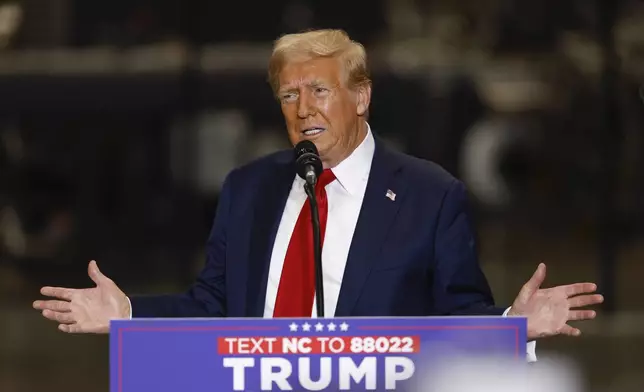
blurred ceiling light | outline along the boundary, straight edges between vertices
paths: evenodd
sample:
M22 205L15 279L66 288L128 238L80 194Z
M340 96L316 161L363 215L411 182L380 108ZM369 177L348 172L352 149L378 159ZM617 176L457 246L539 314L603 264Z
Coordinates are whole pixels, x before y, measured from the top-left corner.
M546 108L555 103L553 87L542 74L543 70L537 65L530 65L523 59L511 59L505 60L493 60L493 64L483 68L474 76L479 92L487 105L499 112L519 112Z
M0 49L4 49L8 47L19 28L22 22L23 16L23 10L21 5L17 2L0 3Z
M517 186L521 187L531 179L530 151L538 144L539 136L539 129L535 127L529 119L508 119L501 116L496 116L483 119L473 125L467 132L463 139L459 167L460 174L474 196L483 204L492 208L505 208L516 199L515 191ZM508 164L513 165L512 169L519 172L511 174L502 168Z
M476 124L468 130L463 141L462 152L460 160L460 173L473 195L481 202L486 205L496 207L502 207L511 201L511 193L508 185L498 169L501 157L514 136L506 127L489 120L484 120Z
M575 65L579 71L586 75L597 76L601 72L602 66L602 49L598 41L589 35L576 32L564 32L561 36L559 44L559 48L563 55Z

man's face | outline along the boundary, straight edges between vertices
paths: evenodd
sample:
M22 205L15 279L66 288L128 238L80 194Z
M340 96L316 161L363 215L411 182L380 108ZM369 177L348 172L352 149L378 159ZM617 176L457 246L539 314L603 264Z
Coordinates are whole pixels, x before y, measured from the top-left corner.
M278 93L290 140L293 145L303 140L311 140L318 149L325 168L334 166L347 157L363 140L366 130L362 118L368 107L371 91L369 86L351 89L347 85L343 69L337 59L329 58L316 58L311 60L286 64L280 73L279 81L280 87Z

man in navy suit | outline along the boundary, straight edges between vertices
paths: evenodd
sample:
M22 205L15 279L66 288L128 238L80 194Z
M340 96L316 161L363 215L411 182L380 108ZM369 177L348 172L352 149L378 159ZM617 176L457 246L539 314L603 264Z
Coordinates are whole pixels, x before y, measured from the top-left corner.
M495 306L487 281L478 264L472 225L466 207L466 190L462 183L435 164L391 150L373 134L367 121L371 92L364 48L339 30L323 30L285 36L277 40L269 67L269 80L282 109L291 144L310 139L317 147L324 169L316 187L323 242L322 255L324 290L324 314L330 316L519 315L528 318L528 339L561 334L577 336L581 331L568 325L568 321L595 318L595 311L581 308L603 301L593 283L579 283L545 289L539 288L545 277L545 265L541 264L508 309ZM97 287L84 290L44 286L41 293L58 299L34 302L34 308L42 310L45 317L59 322L61 331L107 333L110 319L134 317L316 317L310 208L303 186L304 182L296 173L294 151L282 151L263 158L232 171L226 178L207 246L207 260L195 283L184 294L128 297L90 261L88 270Z

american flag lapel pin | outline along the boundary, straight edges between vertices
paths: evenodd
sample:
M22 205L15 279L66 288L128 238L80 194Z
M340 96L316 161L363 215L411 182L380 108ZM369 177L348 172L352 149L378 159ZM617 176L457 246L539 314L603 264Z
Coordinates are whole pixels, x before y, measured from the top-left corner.
M386 193L386 197L390 199L391 201L395 201L396 194L392 191L389 188Z

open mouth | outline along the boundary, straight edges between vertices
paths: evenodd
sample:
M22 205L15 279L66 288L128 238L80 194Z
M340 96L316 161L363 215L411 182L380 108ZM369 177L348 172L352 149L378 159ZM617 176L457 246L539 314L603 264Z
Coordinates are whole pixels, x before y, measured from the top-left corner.
M308 137L313 136L315 136L325 131L327 129L320 127L310 127L312 128L308 128L302 131L303 134Z

